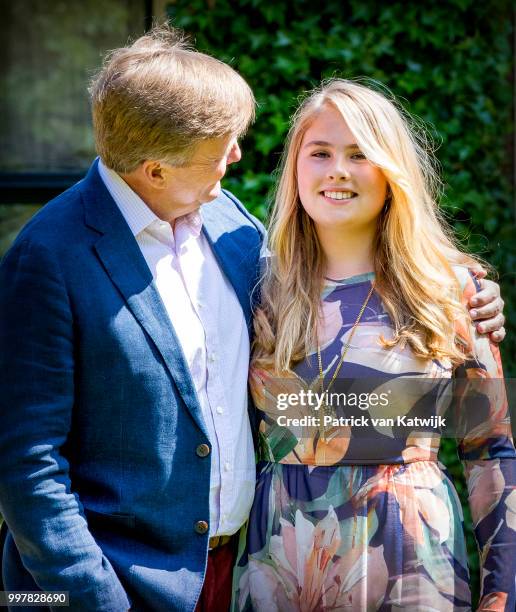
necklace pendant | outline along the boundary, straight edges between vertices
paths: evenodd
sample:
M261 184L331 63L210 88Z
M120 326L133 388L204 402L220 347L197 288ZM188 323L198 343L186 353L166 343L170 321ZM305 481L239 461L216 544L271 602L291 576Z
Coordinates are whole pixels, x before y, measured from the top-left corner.
M334 414L333 408L327 403L324 403L320 409L320 431L322 440L326 441L328 437L328 432L334 429L331 423L331 419L333 418Z

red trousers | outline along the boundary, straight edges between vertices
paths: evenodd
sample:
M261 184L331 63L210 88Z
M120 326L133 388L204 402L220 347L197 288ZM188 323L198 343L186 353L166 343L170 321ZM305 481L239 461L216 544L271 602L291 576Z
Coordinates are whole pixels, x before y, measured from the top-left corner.
M206 575L202 590L196 607L195 612L225 612L229 610L231 601L233 568L236 558L237 538L235 537L228 543L222 546L216 548L208 552L208 559Z

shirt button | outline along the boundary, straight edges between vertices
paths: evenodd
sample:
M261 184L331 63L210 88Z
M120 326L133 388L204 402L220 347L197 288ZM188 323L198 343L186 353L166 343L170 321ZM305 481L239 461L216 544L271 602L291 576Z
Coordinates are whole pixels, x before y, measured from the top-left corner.
M213 363L214 362L216 361L216 355L215 353L211 353L209 356L209 361Z
M219 414L223 414L224 410L221 406L219 406L216 408L216 412Z
M208 532L209 526L208 522L203 520L198 520L200 521L195 522L194 527L195 532L201 535L205 534Z
M226 471L229 471L231 467L231 464L229 462L225 462L224 467Z
M201 457L202 458L207 457L210 453L210 448L208 444L203 443L197 446L196 451L197 456Z

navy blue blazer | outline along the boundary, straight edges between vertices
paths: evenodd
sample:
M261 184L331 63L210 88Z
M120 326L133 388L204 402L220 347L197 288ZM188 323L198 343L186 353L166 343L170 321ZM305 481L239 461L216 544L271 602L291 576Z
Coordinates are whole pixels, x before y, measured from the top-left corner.
M126 222L100 178L95 161L86 178L45 206L24 228L0 266L0 510L10 528L3 552L3 577L6 590L69 590L72 611L177 610L193 610L202 586L207 559L208 535L195 532L196 521L209 519L210 457L197 456L196 447L210 443L192 381L175 333L142 254ZM264 239L264 227L227 191L202 208L203 228L221 268L234 289L251 330L251 294L258 278L259 259Z

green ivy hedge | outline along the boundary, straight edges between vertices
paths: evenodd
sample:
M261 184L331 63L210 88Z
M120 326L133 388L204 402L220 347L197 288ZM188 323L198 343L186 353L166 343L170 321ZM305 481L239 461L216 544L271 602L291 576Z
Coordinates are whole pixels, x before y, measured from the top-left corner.
M258 217L266 218L267 200L291 114L300 94L330 76L375 78L388 86L411 112L425 121L439 146L437 154L441 163L444 188L442 205L464 246L491 262L499 272L506 307L509 335L502 347L506 374L516 376L516 353L513 340L516 320L516 293L514 283L516 268L516 232L511 176L513 162L512 83L512 61L513 25L512 2L504 1L447 0L443 2L400 2L379 3L374 0L335 1L285 0L281 2L254 0L177 0L166 7L171 22L194 36L198 49L210 53L234 66L250 82L259 103L257 122L243 142L244 157L225 182ZM464 503L465 489L453 442L444 441L442 457L455 478ZM465 503L468 542L474 595L478 594L478 561L467 507Z
M445 189L442 204L461 239L468 248L490 261L499 272L507 305L509 324L513 330L516 319L514 281L516 271L515 218L511 184L512 156L512 10L510 1L449 0L442 2L393 2L382 5L372 0L326 1L287 0L280 2L257 0L178 0L167 5L167 12L173 24L193 35L198 49L210 53L234 66L251 84L259 104L257 121L243 143L244 157L237 166L233 166L225 184L239 195L249 209L262 218L266 216L268 191L272 184L290 116L300 95L324 78L335 76L349 77L366 76L383 82L399 97L409 111L426 121L437 144ZM516 375L516 350L509 338L503 345L507 373Z

